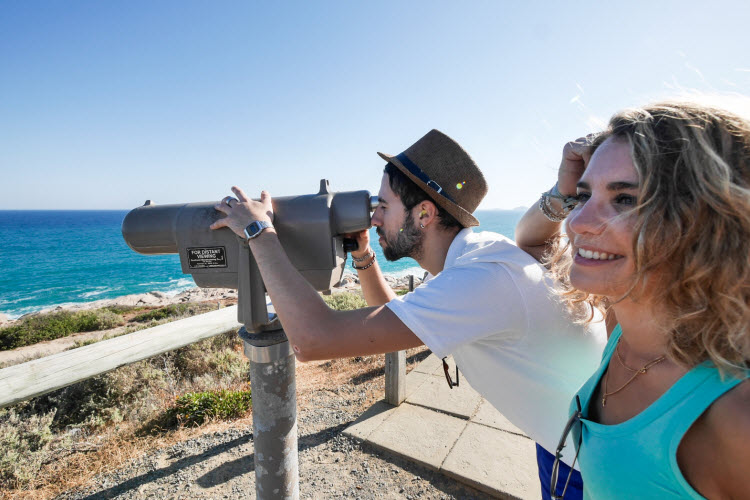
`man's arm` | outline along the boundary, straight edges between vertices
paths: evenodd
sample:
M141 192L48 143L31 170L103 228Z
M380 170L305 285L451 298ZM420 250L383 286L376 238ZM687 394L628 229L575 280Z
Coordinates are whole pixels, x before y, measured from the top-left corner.
M355 238L358 243L358 250L351 252L352 259L365 259L364 261L357 263L357 267L366 267L371 261L369 255L372 255L372 265L364 269L357 269L358 276L364 297L368 305L373 306L383 305L389 302L396 297L395 293L385 280L378 263L375 259L375 255L370 246L369 239L369 230L365 230L350 236Z
M423 345L417 336L398 319L396 315L384 306L348 311L336 311L329 308L319 295L290 262L273 229L265 229L262 234L248 243L257 263L271 300L298 359L305 361L390 352ZM238 187L231 188L240 200L230 207L223 203L217 204L215 208L228 216L212 224L212 230L227 226L239 235L244 235L244 228L254 220L273 221L270 195L264 191L259 202L249 199Z

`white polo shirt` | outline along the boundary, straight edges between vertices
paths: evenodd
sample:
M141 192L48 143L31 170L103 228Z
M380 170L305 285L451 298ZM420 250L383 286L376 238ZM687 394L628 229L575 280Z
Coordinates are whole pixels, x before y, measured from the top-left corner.
M474 388L509 420L547 450L553 454L567 420L570 401L578 389L599 366L606 337L605 323L599 322L584 326L573 324L562 305L552 292L546 269L506 237L490 232L475 233L467 227L458 233L448 251L443 271L410 293L390 301L386 306L440 358L452 354L460 371ZM572 462L572 445L565 448L566 463Z

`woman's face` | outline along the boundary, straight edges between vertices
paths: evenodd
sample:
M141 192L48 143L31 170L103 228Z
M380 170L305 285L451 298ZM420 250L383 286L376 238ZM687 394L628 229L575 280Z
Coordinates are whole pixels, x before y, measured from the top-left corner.
M594 294L619 299L629 290L634 276L633 245L635 214L629 212L636 204L638 192L638 175L630 156L630 145L624 140L609 138L597 148L577 186L579 203L566 220L566 228L571 244L573 255L573 264L570 271L571 284L577 289Z

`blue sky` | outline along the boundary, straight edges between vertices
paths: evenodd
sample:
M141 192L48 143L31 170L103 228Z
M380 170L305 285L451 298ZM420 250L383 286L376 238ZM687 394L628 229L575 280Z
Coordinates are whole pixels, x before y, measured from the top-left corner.
M529 204L553 183L563 142L595 130L616 110L689 90L750 95L749 2L632 1L615 3L402 1L356 2L350 0L310 2L150 1L107 2L61 1L7 1L0 4L0 209L127 209L152 199L160 204L221 199L233 183L256 195L264 188L279 196L316 192L321 178L329 178L333 190L378 189L383 163L375 152L399 153L433 127L457 139L484 170L491 190L480 208L511 208Z

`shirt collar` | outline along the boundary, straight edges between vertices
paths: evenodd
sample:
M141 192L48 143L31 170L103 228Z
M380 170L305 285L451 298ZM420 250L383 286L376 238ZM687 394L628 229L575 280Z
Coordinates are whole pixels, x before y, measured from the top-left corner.
M458 258L462 255L469 238L473 233L472 228L465 228L457 233L448 250L444 265L443 270L453 266Z

